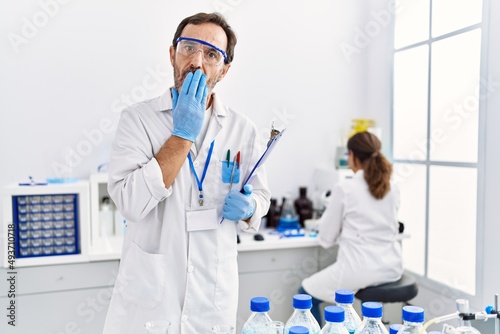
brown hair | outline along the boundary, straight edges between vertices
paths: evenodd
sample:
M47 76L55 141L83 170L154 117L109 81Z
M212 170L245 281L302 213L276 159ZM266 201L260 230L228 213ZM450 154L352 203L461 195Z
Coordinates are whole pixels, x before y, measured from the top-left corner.
M173 39L172 45L176 48L177 44L177 40L181 35L184 28L189 24L197 25L205 23L212 23L217 25L221 27L224 31L227 37L227 46L226 50L227 59L227 63L231 63L234 58L234 50L237 40L235 33L222 15L218 13L198 13L182 20L178 26Z
M392 165L380 151L381 147L381 143L377 137L371 133L367 132L361 132L352 136L348 141L347 146L348 150L352 151L355 158L357 158L363 167L364 173L364 177L368 184L370 193L377 199L381 199L390 191L390 179L392 171Z

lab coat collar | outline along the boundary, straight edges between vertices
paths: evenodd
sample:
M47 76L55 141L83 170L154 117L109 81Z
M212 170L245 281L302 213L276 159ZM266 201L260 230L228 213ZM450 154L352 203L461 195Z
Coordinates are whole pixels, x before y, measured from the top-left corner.
M358 179L362 178L360 179L364 178L364 171L363 169L359 169L358 171L354 173L354 178Z
M212 95L212 107L211 105L212 112L211 117L206 134L201 146L200 151L207 151L209 146L213 140L215 140L217 136L223 127L224 121L226 114L226 109L218 97L214 92ZM191 149L191 150L196 157L197 155L197 150L194 144Z

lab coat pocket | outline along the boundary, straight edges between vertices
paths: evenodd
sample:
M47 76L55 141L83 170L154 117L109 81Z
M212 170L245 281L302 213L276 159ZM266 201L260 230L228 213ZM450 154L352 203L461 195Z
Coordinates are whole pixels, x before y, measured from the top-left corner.
M240 171L239 166L235 166L235 162L230 162L228 163L224 161L222 163L222 182L226 184L231 184L229 183L238 184L240 180ZM232 177L232 181L231 183L231 179Z
M122 295L123 299L148 309L152 309L162 302L165 289L166 265L166 257L162 254L151 254L146 252L133 242L131 242L130 247L123 262L120 267L120 271L117 280L117 285L115 289Z
M237 254L230 256L218 259L216 283L214 304L219 311L232 307L237 304L238 296L238 278Z

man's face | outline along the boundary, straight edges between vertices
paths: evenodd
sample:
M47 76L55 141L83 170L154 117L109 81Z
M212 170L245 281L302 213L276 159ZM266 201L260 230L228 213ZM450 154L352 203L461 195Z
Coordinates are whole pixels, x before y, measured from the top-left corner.
M204 61L204 54L200 51L190 56L186 56L178 52L171 45L170 50L170 57L171 63L174 69L174 83L176 91L180 91L185 78L189 72L194 72L199 68L207 77L207 84L210 94L217 82L223 79L231 65L223 62L216 65L211 65ZM181 36L201 40L207 42L225 51L227 46L227 38L223 29L217 25L212 23L205 23L197 25L189 24L182 31Z

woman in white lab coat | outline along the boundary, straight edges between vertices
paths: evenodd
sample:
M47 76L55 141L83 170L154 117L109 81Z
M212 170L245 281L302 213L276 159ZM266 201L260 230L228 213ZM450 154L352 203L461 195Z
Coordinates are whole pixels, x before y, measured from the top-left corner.
M336 289L349 289L355 292L366 287L396 281L402 276L403 269L400 243L396 239L398 228L399 191L390 181L392 166L380 151L382 145L376 136L368 132L355 133L349 140L347 146L349 153L349 166L355 173L352 179L343 180L334 186L329 204L319 221L319 242L322 247L329 248L338 243L339 248L336 262L319 272L303 280L300 292L310 294L313 298L313 307L312 311L320 324L322 319L318 305L323 301L333 303Z

